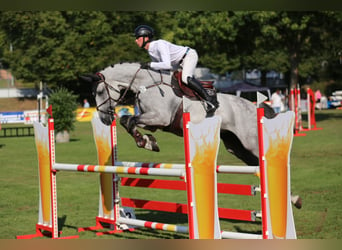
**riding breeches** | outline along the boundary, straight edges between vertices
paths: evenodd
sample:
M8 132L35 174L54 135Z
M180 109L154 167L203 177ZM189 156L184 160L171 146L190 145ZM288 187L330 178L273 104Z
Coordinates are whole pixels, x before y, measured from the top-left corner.
M187 79L189 76L192 77L194 76L196 65L197 67L198 57L196 50L192 49L190 49L186 56L184 58L182 64L182 81L187 84Z

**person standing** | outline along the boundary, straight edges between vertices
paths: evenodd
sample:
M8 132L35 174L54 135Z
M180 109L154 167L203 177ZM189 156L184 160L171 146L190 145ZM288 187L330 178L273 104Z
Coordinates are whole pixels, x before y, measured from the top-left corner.
M85 108L89 108L90 106L89 101L88 103L87 99L84 99L83 102L84 102L83 107Z
M320 111L321 109L321 101L322 95L319 89L318 88L315 92L315 100L317 105L319 109Z
M277 89L271 96L271 105L275 112L276 113L280 113L282 105L282 97L280 89Z
M135 30L135 36L137 45L147 51L152 61L147 63L142 64L142 68L146 69L161 70L177 70L178 68L182 68L182 80L187 86L198 94L206 102L207 106L206 110L207 114L213 114L219 106L216 95L209 95L202 85L201 82L194 78L194 73L198 59L197 51L189 47L177 45L162 39L157 40L153 40L154 36L154 32L153 28L147 25L139 25Z

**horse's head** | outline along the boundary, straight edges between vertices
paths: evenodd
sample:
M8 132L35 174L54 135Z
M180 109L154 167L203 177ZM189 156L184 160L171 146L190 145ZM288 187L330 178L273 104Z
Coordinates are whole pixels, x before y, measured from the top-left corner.
M95 99L99 116L102 122L106 125L110 125L115 118L115 108L117 104L132 104L132 92L130 88L129 82L134 80L131 75L124 77L122 76L123 70L117 69L120 67L110 66L105 69L95 74L90 74L84 75L79 77L79 80L88 84L93 84L93 95Z
M85 82L92 85L92 93L95 99L99 116L102 122L106 125L110 125L113 121L115 119L114 114L114 110L117 103L116 99L119 99L120 95L120 90L113 87L108 84L105 80L103 75L99 73L95 74L91 74L80 76L79 78L81 82Z

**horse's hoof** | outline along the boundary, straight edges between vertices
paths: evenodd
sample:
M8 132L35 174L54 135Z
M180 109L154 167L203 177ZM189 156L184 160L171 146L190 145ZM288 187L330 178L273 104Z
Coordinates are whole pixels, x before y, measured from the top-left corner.
M297 209L300 209L302 206L302 200L300 196L296 195L295 196L291 196L291 200L294 205Z
M152 146L152 151L156 152L160 152L159 146L155 144L155 145Z
M146 142L144 148L152 151L159 152L160 150L156 140L152 135L148 134L147 134L143 136L144 141Z
M208 112L207 111L206 118L210 118L214 116L215 112L216 111L212 112Z
M213 108L208 108L206 111L206 118L209 118L214 116L217 108L215 107L211 107Z

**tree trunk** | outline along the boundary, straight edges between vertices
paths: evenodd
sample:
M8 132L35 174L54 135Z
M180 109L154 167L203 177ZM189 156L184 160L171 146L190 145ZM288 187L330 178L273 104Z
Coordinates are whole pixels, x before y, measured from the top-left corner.
M296 88L296 87L298 83L298 61L297 54L298 53L295 52L291 53L290 62L291 67L290 72L291 70L290 81L290 88Z

